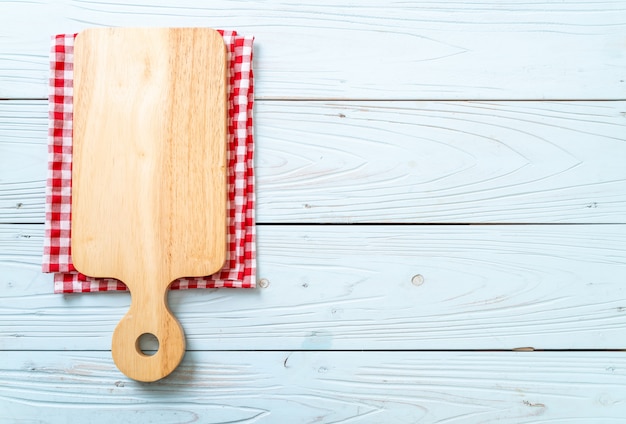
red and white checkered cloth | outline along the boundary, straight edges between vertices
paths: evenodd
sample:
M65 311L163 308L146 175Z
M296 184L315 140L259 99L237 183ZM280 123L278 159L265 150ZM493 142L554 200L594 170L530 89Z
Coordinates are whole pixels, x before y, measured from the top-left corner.
M255 287L256 261L255 232L255 202L253 158L254 149L252 125L253 91L252 52L253 37L237 35L234 31L220 31L227 47L229 67L229 105L228 174L228 246L227 259L223 269L208 277L178 279L171 285L172 289L229 287L250 288ZM72 263L70 242L71 200L73 79L73 50L75 34L61 34L52 38L49 104L49 150L46 201L46 220L43 263L43 272L54 272L54 292L61 293L126 290L126 286L118 280L94 278L78 273Z

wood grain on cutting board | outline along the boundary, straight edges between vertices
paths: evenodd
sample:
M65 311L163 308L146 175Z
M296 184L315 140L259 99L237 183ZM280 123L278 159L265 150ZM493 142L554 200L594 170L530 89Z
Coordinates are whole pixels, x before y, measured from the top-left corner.
M117 326L113 336L112 353L118 367L127 375L142 381L154 381L167 375L178 365L185 352L184 332L167 306L166 290L176 278L208 276L221 269L226 259L226 224L227 192L226 169L228 79L226 48L221 35L214 30L198 28L150 29L106 28L83 31L76 38L74 49L74 81L72 195L72 261L77 270L87 276L116 278L128 285L132 298L130 310ZM154 335L160 342L159 350L151 356L144 355L136 343L145 333Z

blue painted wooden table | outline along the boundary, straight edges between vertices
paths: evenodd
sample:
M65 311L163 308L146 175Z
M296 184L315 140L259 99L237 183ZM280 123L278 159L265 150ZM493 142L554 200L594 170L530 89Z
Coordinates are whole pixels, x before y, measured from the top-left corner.
M626 301L626 2L534 1L344 2L230 1L171 0L130 2L50 0L0 3L0 351L0 423L128 422L407 423L619 423L626 417ZM169 301L188 334L188 351L179 370L159 383L143 384L127 379L114 367L110 352L110 334L130 304L127 293L54 295L50 275L41 274L46 169L48 36L95 26L148 26L210 26L255 35L259 288L254 290L200 290L172 293Z

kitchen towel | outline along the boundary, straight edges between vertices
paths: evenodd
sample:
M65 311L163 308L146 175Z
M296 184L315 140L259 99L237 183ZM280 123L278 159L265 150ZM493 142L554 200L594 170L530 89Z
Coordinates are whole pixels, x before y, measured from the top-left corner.
M253 87L252 54L253 37L239 35L234 31L218 30L223 37L227 48L229 69L228 176L228 232L227 259L223 269L210 276L177 279L169 288L174 289L230 287L237 288L251 288L255 287L256 263L255 226L255 185L253 163L254 148L252 127ZM54 293L63 293L126 290L126 286L116 279L94 278L79 273L73 266L71 256L71 199L72 143L73 73L73 47L76 34L61 34L52 37L50 90L49 95L49 121L48 174L46 192L46 216L43 262L43 272L54 272Z

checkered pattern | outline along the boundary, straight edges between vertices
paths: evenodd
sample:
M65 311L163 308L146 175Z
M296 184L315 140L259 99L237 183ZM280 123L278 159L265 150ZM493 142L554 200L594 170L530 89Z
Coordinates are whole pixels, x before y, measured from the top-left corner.
M235 31L219 31L224 39L229 54L229 106L228 175L229 194L228 203L228 251L225 266L212 276L177 279L171 286L172 289L207 288L226 287L251 288L255 286L256 260L254 207L255 203L253 158L254 150L252 126L253 91L252 52L253 37L237 35ZM61 293L126 290L126 286L118 280L94 278L78 273L72 264L70 227L71 221L72 124L73 92L73 50L75 34L63 34L52 37L51 72L49 99L49 153L46 201L46 221L43 263L43 272L54 272L54 292Z

